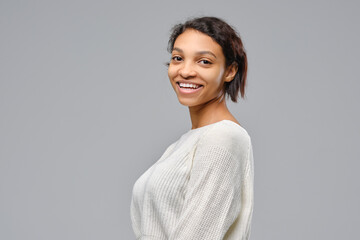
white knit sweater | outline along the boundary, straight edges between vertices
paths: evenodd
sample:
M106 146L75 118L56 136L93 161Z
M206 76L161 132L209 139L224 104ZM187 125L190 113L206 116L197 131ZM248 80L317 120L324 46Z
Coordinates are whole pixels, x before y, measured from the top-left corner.
M136 239L147 240L242 240L249 239L253 207L254 166L251 139L246 130L235 122L228 120L224 120L191 130L184 134L175 142L169 146L159 160L140 176L133 186L130 211L133 229Z

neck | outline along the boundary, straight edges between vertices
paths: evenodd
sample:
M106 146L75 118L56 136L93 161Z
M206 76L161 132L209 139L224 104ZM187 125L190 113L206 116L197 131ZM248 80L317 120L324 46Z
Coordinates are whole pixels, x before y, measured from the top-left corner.
M226 119L236 121L236 120L232 115L228 109L226 103L225 98L216 98L212 100L201 105L189 107L190 116L192 124L192 129L194 129L200 127L220 121Z

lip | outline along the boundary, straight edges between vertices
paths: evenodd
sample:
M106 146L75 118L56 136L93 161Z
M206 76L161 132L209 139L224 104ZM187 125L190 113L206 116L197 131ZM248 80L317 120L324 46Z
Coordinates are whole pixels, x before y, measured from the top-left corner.
M179 83L191 83L193 82L185 82L180 81L176 82L176 83L178 91L182 94L188 95L190 94L194 94L202 90L203 86L202 84L199 88L195 89L189 89L181 88L179 85ZM201 85L199 84L197 84L197 85ZM195 84L197 83L193 83L194 84Z

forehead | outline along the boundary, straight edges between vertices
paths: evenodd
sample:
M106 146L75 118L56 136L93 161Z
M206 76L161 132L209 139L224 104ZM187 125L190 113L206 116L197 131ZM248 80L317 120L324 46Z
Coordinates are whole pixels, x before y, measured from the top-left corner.
M218 56L222 55L222 49L220 45L214 40L209 36L199 31L192 29L188 29L178 36L174 43L174 48L179 48L186 52L210 51L214 53L214 54Z

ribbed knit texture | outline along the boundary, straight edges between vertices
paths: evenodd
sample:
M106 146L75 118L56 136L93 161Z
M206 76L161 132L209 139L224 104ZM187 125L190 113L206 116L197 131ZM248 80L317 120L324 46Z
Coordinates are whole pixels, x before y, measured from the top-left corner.
M131 204L131 215L132 225L136 239L148 240L249 240L254 200L253 202L254 166L251 139L246 130L231 120L223 120L218 122L195 129L190 130L181 136L179 140L169 146L159 160L140 176L133 186Z

